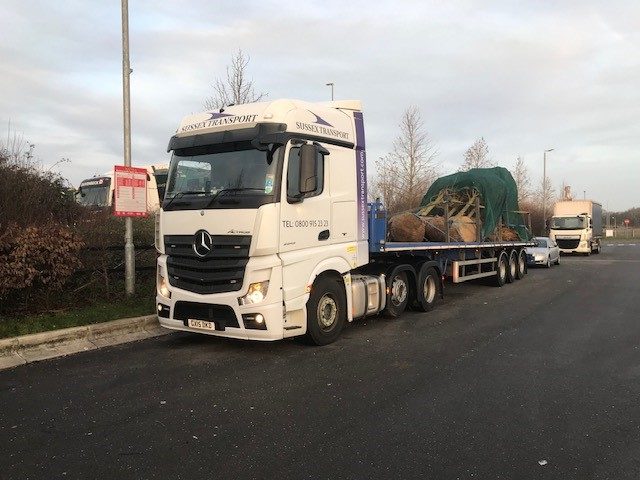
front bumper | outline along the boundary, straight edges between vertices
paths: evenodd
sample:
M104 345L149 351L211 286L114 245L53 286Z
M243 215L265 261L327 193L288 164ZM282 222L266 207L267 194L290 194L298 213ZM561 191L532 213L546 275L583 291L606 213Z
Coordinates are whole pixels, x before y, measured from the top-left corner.
M539 257L537 258L532 255L527 255L527 261L528 265L532 266L539 265L546 265L547 261L547 257L546 256L541 258Z
M238 291L213 294L198 294L169 285L170 298L157 292L156 305L162 308L158 316L160 325L166 328L229 338L272 341L282 339L284 335L284 324L282 290L277 286L282 285L282 271L279 259L275 256L251 258L247 265L242 288ZM264 301L255 304L239 305L238 298L245 295L251 283L269 280L270 286ZM246 322L242 315L254 315L259 313L264 319L265 329L248 328L252 322ZM197 329L188 326L188 318L215 323L216 330ZM158 270L167 279L166 256L162 255L158 259Z

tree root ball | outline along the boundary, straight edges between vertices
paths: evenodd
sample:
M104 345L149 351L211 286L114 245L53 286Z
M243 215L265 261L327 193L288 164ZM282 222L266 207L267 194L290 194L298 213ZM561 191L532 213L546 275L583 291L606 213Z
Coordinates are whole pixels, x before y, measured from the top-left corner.
M391 241L402 242L421 242L424 240L425 230L425 222L419 217L412 213L402 213L391 217L388 227Z

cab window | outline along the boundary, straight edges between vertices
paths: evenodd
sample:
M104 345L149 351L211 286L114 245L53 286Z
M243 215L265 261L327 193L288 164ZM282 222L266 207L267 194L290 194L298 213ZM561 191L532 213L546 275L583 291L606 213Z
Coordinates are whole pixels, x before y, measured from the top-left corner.
M324 180L324 155L320 152L318 153L316 174L317 178L317 186L314 191L303 194L299 194L299 180L300 158L300 147L294 147L290 149L288 161L287 184L287 195L289 199L299 199L313 197L321 194L323 190Z

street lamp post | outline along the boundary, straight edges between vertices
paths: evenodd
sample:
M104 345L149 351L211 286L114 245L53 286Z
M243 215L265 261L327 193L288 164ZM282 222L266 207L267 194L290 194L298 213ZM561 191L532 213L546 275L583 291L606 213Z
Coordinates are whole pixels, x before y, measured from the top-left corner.
M334 83L332 82L328 82L330 83L326 83L326 86L330 86L331 88L331 99L333 102L334 98Z
M543 155L543 200L543 227L545 235L547 231L547 216L546 212L547 188L546 163L546 154L554 150L554 148L544 150Z
M131 166L131 131L130 108L130 77L131 71L129 57L129 35L128 12L128 0L121 0L122 28L122 55L123 93L123 113L124 147L124 166ZM135 254L133 240L133 226L131 217L125 217L125 290L128 297L135 293Z

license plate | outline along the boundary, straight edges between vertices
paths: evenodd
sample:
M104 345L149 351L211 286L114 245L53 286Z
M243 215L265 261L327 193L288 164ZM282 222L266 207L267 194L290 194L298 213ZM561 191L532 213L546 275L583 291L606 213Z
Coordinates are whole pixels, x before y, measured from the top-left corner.
M194 319L188 319L188 326L192 328L207 330L215 330L215 324L212 322Z

